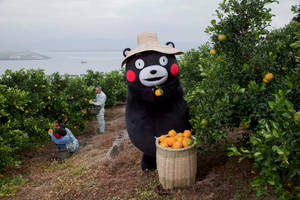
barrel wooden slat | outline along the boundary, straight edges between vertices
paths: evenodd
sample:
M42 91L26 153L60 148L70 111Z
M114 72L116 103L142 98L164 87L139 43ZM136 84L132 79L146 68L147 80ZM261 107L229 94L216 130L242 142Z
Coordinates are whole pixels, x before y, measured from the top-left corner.
M165 148L159 145L158 140L156 142L156 150L157 168L159 176L159 180L162 185L164 189L170 189L178 187L182 187L189 186L195 183L196 174L197 166L197 153L195 145L192 145L191 147L179 149L175 149Z

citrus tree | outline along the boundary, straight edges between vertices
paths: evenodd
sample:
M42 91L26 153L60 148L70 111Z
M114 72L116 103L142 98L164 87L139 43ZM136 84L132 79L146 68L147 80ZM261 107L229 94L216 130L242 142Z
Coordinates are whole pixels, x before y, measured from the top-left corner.
M299 90L300 79L299 64L299 22L293 21L283 28L271 31L268 28L271 22L271 10L265 6L278 1L272 0L259 0L255 1L247 0L224 0L217 11L217 19L211 21L211 25L205 31L211 35L211 43L208 50L206 45L202 45L197 51L193 50L186 55L193 55L194 60L187 56L183 56L180 61L182 70L188 72L192 64L199 74L190 74L186 80L184 76L182 81L185 87L186 97L190 110L192 128L198 139L212 144L221 138L225 137L227 128L240 127L244 128L243 140L235 146L231 147L229 155L241 156L241 160L246 155L255 161L254 166L257 176L253 183L259 194L270 186L274 188L274 192L280 198L290 199L298 198L299 178L299 157L295 145L300 146L299 139L298 122L292 116L299 111ZM261 133L272 132L272 128L282 133L269 140L263 140ZM285 157L287 163L281 163L283 158L277 158L279 154ZM193 87L184 84L196 80ZM290 186L284 183L289 180ZM265 126L273 126L269 130ZM294 141L293 143L285 141Z
M115 71L107 73L94 72L89 69L87 77L77 77L73 78L66 74L63 76L58 73L46 76L42 70L35 70L33 69L27 70L22 69L14 72L8 69L1 77L0 82L0 162L0 168L17 165L19 162L17 154L23 149L29 147L33 148L37 144L48 142L49 138L47 132L49 128L53 127L54 122L63 122L76 134L82 133L85 127L85 122L95 117L89 113L90 105L88 100L96 97L95 90L96 85L102 85L107 96L108 107L115 105L116 101L124 101L126 98L126 87L124 77L124 71Z

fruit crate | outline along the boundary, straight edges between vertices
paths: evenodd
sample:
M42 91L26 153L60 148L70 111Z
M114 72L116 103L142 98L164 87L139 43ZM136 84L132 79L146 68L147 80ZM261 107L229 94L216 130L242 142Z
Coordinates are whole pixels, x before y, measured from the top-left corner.
M96 115L98 114L101 108L101 106L91 105L90 104L89 111L90 113Z
M158 139L156 139L156 157L157 167L159 178L159 180L162 185L164 189L170 189L184 187L193 185L195 183L197 168L197 151L196 147L195 142L190 146L185 148L177 149L166 148L161 146ZM196 139L193 137L194 141Z

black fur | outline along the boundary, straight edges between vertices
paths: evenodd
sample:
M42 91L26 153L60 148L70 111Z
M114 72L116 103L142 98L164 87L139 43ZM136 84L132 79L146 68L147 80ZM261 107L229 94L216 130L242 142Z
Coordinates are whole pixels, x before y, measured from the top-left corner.
M190 125L188 121L188 112L186 103L183 97L184 93L180 83L178 74L174 75L170 73L172 64L177 64L176 59L174 55L165 54L153 51L146 51L128 58L126 65L126 73L130 70L134 72L136 76L135 80L131 82L127 80L127 86L128 90L127 95L126 118L126 124L129 136L134 145L141 150L144 154L142 162L142 169L151 169L156 168L155 158L156 154L155 138L168 133L169 130L174 129L178 132L182 132L187 129L190 129ZM144 86L140 78L140 74L142 70L156 65L156 69L165 69L168 77L165 82L159 85ZM141 69L136 68L135 65L137 59L142 59L144 62L144 67ZM169 62L164 66L161 65L159 59L165 55ZM161 88L163 91L163 96L155 96L154 92L157 87ZM150 74L158 70L148 70Z

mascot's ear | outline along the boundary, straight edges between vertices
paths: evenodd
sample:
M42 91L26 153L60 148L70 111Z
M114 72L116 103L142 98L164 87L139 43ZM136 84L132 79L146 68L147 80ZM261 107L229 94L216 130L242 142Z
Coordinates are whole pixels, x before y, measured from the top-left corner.
M167 46L175 48L175 44L174 43L169 41L169 42L166 43Z
M131 50L130 48L125 48L123 51L123 56L126 57L129 53Z

